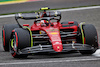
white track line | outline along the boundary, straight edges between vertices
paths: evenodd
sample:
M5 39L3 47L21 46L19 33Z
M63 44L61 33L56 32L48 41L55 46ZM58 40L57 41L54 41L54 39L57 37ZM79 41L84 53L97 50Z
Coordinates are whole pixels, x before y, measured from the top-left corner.
M0 16L0 18L2 18L13 17L16 15L14 14L10 14L12 15L4 15Z
M88 7L76 8L68 9L56 10L59 11L63 12L66 11L70 11L81 10L91 9L100 8L100 6L90 6L92 7Z
M69 11L82 10L91 9L100 8L100 6L90 6L92 7L88 7L76 8L68 9L56 10L57 11L62 11L60 12ZM1 18L14 17L16 15L14 14L10 15L6 15L0 16L0 18Z
M70 62L83 61L89 61L100 60L100 58L93 58L89 59L80 59L68 60L62 60L50 61L38 61L34 62L36 61L24 62L18 62L6 63L0 63L0 65L14 65L27 64L38 64L51 63L57 63L66 62Z

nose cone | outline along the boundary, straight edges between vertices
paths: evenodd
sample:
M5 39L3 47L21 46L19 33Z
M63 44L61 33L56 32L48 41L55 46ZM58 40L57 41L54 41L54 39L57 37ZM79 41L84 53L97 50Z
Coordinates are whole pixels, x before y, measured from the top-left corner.
M61 52L63 49L62 45L54 45L53 48L56 52Z

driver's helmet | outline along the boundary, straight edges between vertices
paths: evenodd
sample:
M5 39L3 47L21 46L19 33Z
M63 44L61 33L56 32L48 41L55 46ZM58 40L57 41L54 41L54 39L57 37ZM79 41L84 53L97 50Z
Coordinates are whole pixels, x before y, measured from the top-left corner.
M40 23L42 27L45 27L49 25L48 21L45 20L41 20Z

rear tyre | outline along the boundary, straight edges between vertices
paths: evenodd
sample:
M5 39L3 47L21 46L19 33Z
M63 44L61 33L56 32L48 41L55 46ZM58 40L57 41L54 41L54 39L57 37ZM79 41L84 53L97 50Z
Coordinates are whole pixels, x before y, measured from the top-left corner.
M31 45L31 40L30 35L28 30L20 28L17 28L13 30L10 42L10 49L11 53L14 58L27 58L28 55L24 54L20 54L19 51L20 50L27 47L31 47L30 43Z
M9 43L12 30L16 28L19 28L18 24L7 24L3 26L2 31L2 38L4 51L9 51Z
M91 50L81 50L80 53L83 54L90 54L91 55L92 54L99 48L98 43L98 38L96 28L91 24L87 24L83 25L83 31L85 39L85 43L89 45L92 45L90 46L94 48Z

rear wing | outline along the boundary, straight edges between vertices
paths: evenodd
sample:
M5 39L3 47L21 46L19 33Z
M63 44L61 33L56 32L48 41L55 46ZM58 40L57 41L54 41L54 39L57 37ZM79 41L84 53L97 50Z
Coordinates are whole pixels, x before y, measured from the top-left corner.
M15 15L15 19L26 19L24 20L35 19L40 18L39 14L37 13L19 13Z
M37 12L33 13L19 13L15 15L15 19L17 20L18 19L23 19L27 20L34 19L42 18L44 13L42 12ZM47 17L55 17L60 16L61 18L61 13L57 11L52 11L54 12L46 12Z
M47 17L54 17L61 16L61 12L57 11L53 11L51 12L46 12ZM43 12L38 13L40 14L41 17L43 14Z
M23 19L27 20L34 19L43 18L44 17L44 13L45 12L37 12L33 13L21 13L15 14L15 19L20 27L22 28L22 27L18 21L18 19ZM52 11L54 12L46 12L45 14L47 15L45 17L58 17L59 15L59 22L61 18L61 13L57 11Z

